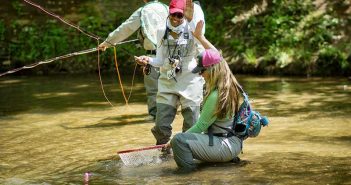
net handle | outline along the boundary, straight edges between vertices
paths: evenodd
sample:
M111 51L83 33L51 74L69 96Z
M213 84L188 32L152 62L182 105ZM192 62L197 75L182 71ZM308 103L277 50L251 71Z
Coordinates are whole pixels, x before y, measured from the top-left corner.
M139 151L154 149L162 148L167 144L161 144L163 145L158 145L147 147L136 149L132 149L120 151L117 152L117 154L127 153Z

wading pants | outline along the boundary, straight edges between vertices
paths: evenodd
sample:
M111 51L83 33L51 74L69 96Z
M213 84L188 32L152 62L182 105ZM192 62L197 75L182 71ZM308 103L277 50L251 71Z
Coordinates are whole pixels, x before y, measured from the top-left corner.
M165 104L157 103L157 109L156 124L151 130L153 134L156 139L156 143L157 145L166 143L169 141L172 134L172 123L174 120L177 110L177 108L170 105ZM182 131L184 132L194 125L193 124L197 121L197 120L199 116L199 111L200 107L198 106L191 106L193 107L188 107L182 108L181 112L183 117L184 118L183 123Z
M209 137L207 134L189 133L178 133L172 138L171 143L174 159L180 169L191 170L196 169L196 163L194 163L194 159L207 162L229 162L234 158L238 156L241 151L242 140L235 136L227 138L225 137L221 137L213 136L213 146L209 146Z

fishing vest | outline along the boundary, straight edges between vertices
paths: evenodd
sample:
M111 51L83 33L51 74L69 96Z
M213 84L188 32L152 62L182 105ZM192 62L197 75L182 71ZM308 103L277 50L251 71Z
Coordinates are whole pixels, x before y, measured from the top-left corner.
M188 65L192 62L197 62L194 60L196 53L196 48L194 38L190 32L188 23L185 24L184 30L177 39L169 39L170 33L169 35L170 31L167 27L162 42L161 47L164 48L163 52L163 56L167 56L166 60L162 66L163 70L167 72L167 79L175 79L175 77L183 72L188 71Z

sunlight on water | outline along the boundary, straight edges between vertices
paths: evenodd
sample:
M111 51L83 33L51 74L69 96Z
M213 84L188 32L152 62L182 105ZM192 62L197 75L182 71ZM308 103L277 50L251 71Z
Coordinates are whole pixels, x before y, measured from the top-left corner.
M255 108L270 119L270 125L263 128L259 136L245 141L240 163L212 164L202 164L196 172L184 175L176 174L176 164L172 159L156 165L132 167L125 167L118 156L117 151L154 145L155 141L150 131L154 123L144 121L147 115L145 94L141 78L137 79L128 107L124 102L118 84L108 78L104 80L106 93L115 106L110 107L102 95L97 76L67 76L62 79L55 77L9 77L0 79L0 149L0 184L84 184L84 173L89 173L88 184L184 184L188 182L194 184L351 184L351 163L349 159L351 155L351 96L350 81L339 79L320 79L260 77L240 77L239 80L249 94ZM181 131L182 117L179 112L173 125L174 132ZM128 79L124 83L128 94L131 83Z

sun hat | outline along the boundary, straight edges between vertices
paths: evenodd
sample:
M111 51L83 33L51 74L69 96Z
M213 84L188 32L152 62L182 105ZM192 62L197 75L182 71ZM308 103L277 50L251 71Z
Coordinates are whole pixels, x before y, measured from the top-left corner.
M212 66L212 65L220 63L222 60L222 58L220 54L217 50L213 49L207 49L201 53L197 56L198 60L198 64L197 65L192 71L192 73L199 73L200 71Z

